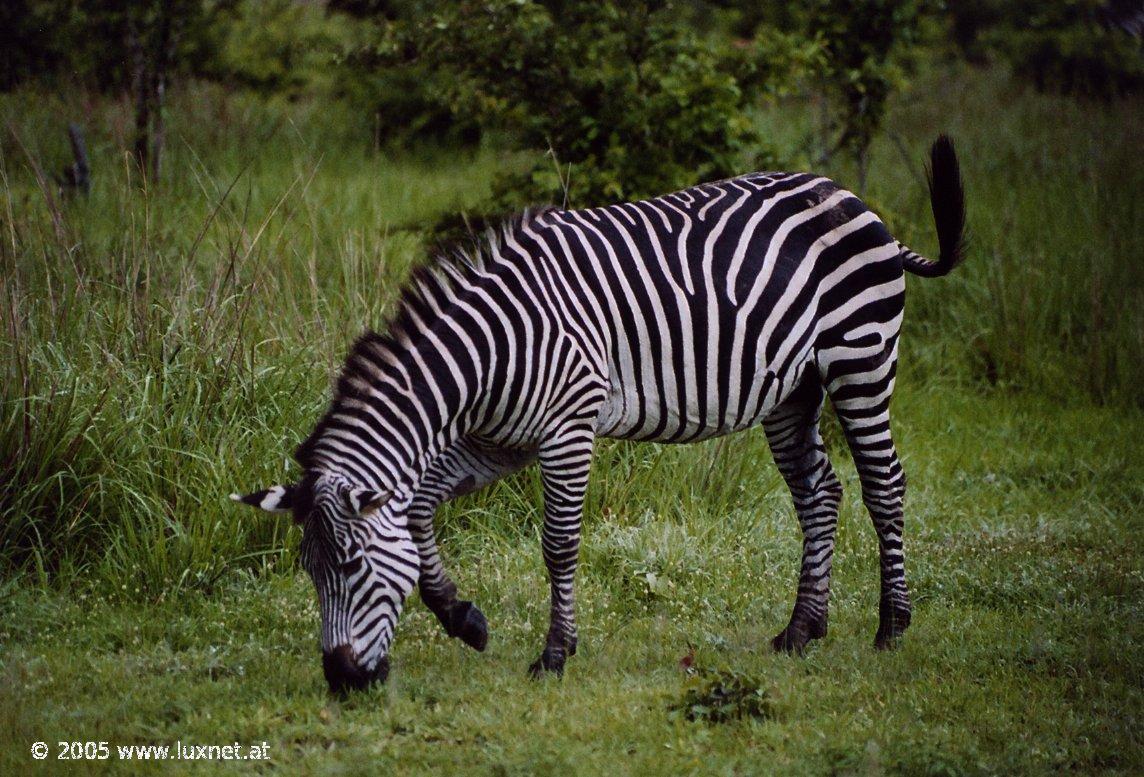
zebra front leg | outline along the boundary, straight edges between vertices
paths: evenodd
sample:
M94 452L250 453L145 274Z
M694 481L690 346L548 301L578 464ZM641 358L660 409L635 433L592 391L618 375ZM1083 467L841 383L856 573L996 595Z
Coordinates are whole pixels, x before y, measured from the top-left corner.
M486 617L472 602L457 599L457 587L444 570L436 542L433 522L437 507L443 502L475 490L523 467L534 459L534 454L527 451L503 450L485 446L468 439L458 442L439 457L426 473L409 509L409 527L419 553L421 569L419 585L422 600L436 616L450 637L457 638L478 651L483 651L487 645L488 627Z
M456 585L444 570L436 543L433 525L433 518L438 502L423 496L419 493L409 511L409 527L420 557L421 570L418 585L422 601L436 615L449 637L459 638L466 644L478 651L484 651L488 638L488 627L486 618L472 602L458 599Z
M829 590L836 529L842 488L830 464L820 433L818 424L825 392L815 376L807 376L792 396L765 418L764 427L774 459L790 490L803 536L803 552L796 600L789 623L771 642L776 651L801 652L809 640L825 637L827 632Z
M562 675L566 658L577 653L577 635L574 611L574 578L577 566L583 503L587 485L593 446L593 431L586 427L565 434L544 444L539 453L545 503L544 527L542 534L542 550L550 582L551 596L550 624L543 653L529 668L532 677L539 678L547 672Z

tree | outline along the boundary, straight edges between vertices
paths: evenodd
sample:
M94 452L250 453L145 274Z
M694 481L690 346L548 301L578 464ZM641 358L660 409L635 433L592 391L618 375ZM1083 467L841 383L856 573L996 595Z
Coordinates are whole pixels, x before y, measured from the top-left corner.
M840 151L851 155L857 167L859 192L865 189L869 147L884 119L888 98L904 77L900 62L901 56L918 38L924 5L917 0L813 0L806 4L806 34L818 36L824 48L824 65L821 76L825 94L834 105L824 121L824 157Z
M61 31L70 29L74 23L74 12L69 4L57 1L31 0L5 0L0 6L0 90L9 90L31 78L53 70L65 59L68 51L68 36L59 35Z
M130 89L134 110L135 136L132 148L143 174L154 181L159 179L164 139L164 100L170 81L179 71L192 71L210 45L210 30L217 14L229 7L227 0L210 3L199 0L13 0L0 11L0 23L13 38L0 57L0 87L11 88L26 80L66 76L103 91Z
M1144 7L1136 0L1066 0L1050 3L1033 0L973 0L949 5L950 25L960 52L974 63L984 63L993 55L1009 62L1017 76L1031 81L1038 90L1104 98L1137 91L1144 87L1144 55L1141 38L1144 33Z

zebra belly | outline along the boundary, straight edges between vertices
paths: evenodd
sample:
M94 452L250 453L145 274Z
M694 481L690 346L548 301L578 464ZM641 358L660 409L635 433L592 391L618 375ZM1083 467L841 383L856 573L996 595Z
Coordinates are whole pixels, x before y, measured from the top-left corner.
M705 440L756 426L789 395L806 369L811 367L808 348L796 361L776 370L762 366L749 375L743 375L735 395L740 401L730 404L727 400L727 391L709 392L702 396L687 396L683 402L678 401L679 396L666 396L659 385L649 388L613 381L596 420L596 434L601 437L667 443L684 443Z

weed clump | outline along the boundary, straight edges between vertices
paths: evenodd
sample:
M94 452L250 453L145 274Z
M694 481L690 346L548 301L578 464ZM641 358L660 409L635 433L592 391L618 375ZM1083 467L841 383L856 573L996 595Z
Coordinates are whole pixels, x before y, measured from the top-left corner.
M757 679L736 671L704 669L691 676L685 686L681 699L670 707L673 717L681 717L693 722L723 723L750 718L765 720L774 718L774 705L767 691Z

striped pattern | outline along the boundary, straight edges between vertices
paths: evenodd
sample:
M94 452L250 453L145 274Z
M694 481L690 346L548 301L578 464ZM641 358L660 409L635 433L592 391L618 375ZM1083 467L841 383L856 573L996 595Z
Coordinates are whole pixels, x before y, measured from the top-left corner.
M420 567L417 549L403 526L396 525L390 514L379 511L357 512L355 503L348 483L339 476L315 477L312 488L314 507L307 523L300 549L301 565L311 576L317 587L321 613L323 646L349 645L357 656L377 655L387 649L405 598L412 590L419 576ZM347 509L355 516L353 520L339 519ZM369 558L381 559L382 563L366 563Z
M365 568L400 587L411 580L406 543L417 549L422 596L452 635L483 648L485 620L470 603L461 601L441 562L432 530L437 505L539 460L544 488L543 552L551 584L551 621L543 653L531 671L560 671L577 644L573 590L584 496L596 436L675 443L695 441L762 425L792 495L804 535L803 561L794 613L774 647L794 651L826 633L830 572L841 487L830 466L818 429L819 412L828 394L845 431L879 539L883 582L878 645L890 645L910 621L902 551L904 477L891 439L889 418L905 292L904 270L931 277L947 273L961 259L965 208L955 155L943 137L931 151L930 191L942 252L934 263L903 247L857 197L825 178L808 174L760 173L696 187L654 199L580 211L545 210L529 213L495 233L473 255L457 254L416 273L386 334L361 337L346 361L330 410L297 452L312 506L296 512L306 523L307 567L319 585L327 656L348 645L346 661L370 671L387 652L401 603L367 596L358 576ZM354 487L395 494L373 520L362 521L338 494ZM362 549L363 564L347 567L347 542Z

